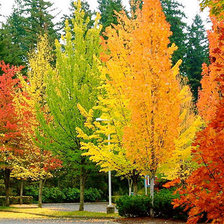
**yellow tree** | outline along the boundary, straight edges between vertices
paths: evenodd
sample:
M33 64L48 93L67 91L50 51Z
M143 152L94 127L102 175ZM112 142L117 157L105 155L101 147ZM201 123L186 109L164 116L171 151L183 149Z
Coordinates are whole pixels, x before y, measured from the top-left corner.
M89 135L85 133L85 130L77 129L79 136L85 140L82 143L82 149L88 152L83 153L83 155L90 156L90 159L96 163L101 167L101 171L107 172L111 170L116 171L117 175L124 177L128 179L129 187L129 194L130 196L133 185L133 189L135 195L137 192L137 181L140 174L137 170L135 165L127 158L125 149L122 145L123 131L124 126L126 126L129 119L129 113L125 107L127 101L121 98L121 96L116 94L113 89L109 82L105 83L102 88L104 93L98 99L97 106L87 112L80 104L79 107L81 114L86 118L85 127L89 129ZM102 120L102 122L97 122L94 114L98 114ZM107 77L103 75L104 79Z
M42 197L43 181L48 178L52 177L51 170L57 168L55 167L61 166L61 162L57 158L53 157L50 151L46 151L38 146L37 135L39 124L37 117L38 110L41 110L45 115L47 120L51 119L48 114L48 109L46 104L45 87L45 80L47 73L50 68L50 62L52 58L46 34L40 38L40 40L35 51L29 55L29 67L27 77L20 76L21 90L17 92L14 102L16 106L16 111L20 120L19 128L22 134L22 143L24 150L23 159L18 160L18 169L14 169L14 176L20 179L24 179L29 178L36 181L38 180L40 181L39 190L39 207L43 206L42 205Z

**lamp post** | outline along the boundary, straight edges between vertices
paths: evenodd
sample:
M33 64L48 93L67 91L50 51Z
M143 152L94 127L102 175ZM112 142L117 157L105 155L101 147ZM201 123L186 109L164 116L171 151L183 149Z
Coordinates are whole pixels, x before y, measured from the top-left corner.
M114 213L115 211L115 209L113 205L112 204L112 191L111 176L111 170L109 170L108 173L108 187L109 199L109 203L107 207L107 211L108 215L110 213ZM108 122L108 126L109 126L109 121L108 119L96 118L96 121L100 122L105 121L107 121ZM110 144L110 134L108 134L108 147Z

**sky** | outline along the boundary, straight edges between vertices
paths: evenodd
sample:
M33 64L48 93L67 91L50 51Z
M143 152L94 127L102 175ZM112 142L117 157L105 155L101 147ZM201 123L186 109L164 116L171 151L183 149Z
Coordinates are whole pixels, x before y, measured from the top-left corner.
M200 12L199 4L199 1L197 0L176 0L185 6L185 13L188 18L187 23L190 24L195 15L199 12L200 14L203 20L206 27L207 30L208 28L209 30L210 26L206 21L208 17L208 11L201 13ZM72 0L48 0L55 4L56 9L57 7L57 12L60 12L61 10L61 15L65 14L69 14L68 13L70 2ZM11 13L14 0L0 0L1 5L0 14L6 16L10 14ZM87 0L91 8L96 10L97 8L97 0ZM128 6L128 4L129 0L123 0L123 4L127 6ZM0 21L4 21L6 20L2 17L0 17ZM60 19L60 14L59 17Z

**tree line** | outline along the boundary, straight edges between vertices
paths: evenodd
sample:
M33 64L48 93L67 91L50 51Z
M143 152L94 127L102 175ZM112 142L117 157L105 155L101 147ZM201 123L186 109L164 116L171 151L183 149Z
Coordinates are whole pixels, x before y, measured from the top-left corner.
M31 0L27 1L23 0L15 0L12 13L2 25L0 31L1 35L0 44L0 57L5 60L6 63L17 65L26 65L29 51L36 47L38 36L48 32L50 46L54 46L54 40L59 38L66 18L71 22L71 21L74 16L74 11L75 7L72 0L70 6L70 15L64 15L59 22L55 23L55 19L57 16L57 10L51 2L44 0L35 1ZM184 60L181 66L181 74L188 77L191 88L195 101L197 101L198 95L198 89L202 86L200 85L201 75L201 64L204 62L208 63L208 42L204 26L202 20L199 15L196 15L191 25L187 25L184 21L186 17L184 10L184 6L175 0L161 0L163 10L166 16L166 20L170 23L172 34L170 38L172 44L174 42L179 49L172 55L173 65L180 59ZM102 26L101 34L106 30L104 29L112 24L117 24L116 12L123 10L127 11L123 5L121 0L98 0L98 10L101 14L100 23ZM89 27L93 26L93 18L96 12L92 11L87 1L82 1L82 8L90 19ZM130 10L135 10L135 6Z
M131 1L130 13L122 6L121 1L98 1L100 13L91 12L87 2L76 1L72 6L73 14L64 17L65 25L60 39L57 38L59 34L49 9L53 5L46 1L27 1L17 0L13 12L1 29L1 57L5 62L1 62L2 73L0 84L2 109L0 114L1 130L1 167L3 171L6 190L6 200L9 205L9 191L10 175L18 179L38 180L40 184L39 189L39 206L41 207L41 198L44 180L52 176L52 170L70 167L80 179L80 210L84 210L84 190L88 177L97 170L105 171L112 170L118 175L128 179L130 191L137 191L137 179L144 175L150 175L150 196L154 198L154 182L157 175L172 181L166 185L180 184L181 199L175 201L176 206L185 204L190 211L190 221L196 221L204 214L206 203L203 204L201 198L208 198L216 203L222 192L222 173L218 170L222 166L223 156L221 151L222 135L222 68L223 36L221 14L211 14L214 29L209 33L210 51L210 65L208 61L208 44L201 18L197 15L189 28L183 21L184 15L183 6L175 1ZM208 219L223 220L221 215L222 203L213 210L207 209ZM214 147L219 156L219 162L211 151ZM193 200L191 196L198 193L197 200ZM200 195L201 185L205 191ZM95 119L101 117L101 123Z

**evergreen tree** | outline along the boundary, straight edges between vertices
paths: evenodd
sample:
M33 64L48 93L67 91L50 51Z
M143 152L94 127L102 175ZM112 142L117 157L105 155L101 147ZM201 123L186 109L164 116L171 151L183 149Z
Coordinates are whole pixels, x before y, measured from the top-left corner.
M29 49L25 46L24 41L26 31L25 30L25 19L22 15L21 17L19 10L18 10L14 8L12 13L8 19L7 19L6 23L2 25L0 32L0 44L1 48L0 55L0 59L5 61L7 63L17 65L24 65L25 59L26 56Z
M183 19L187 17L186 16L183 10L184 10L184 6L176 0L161 0L161 3L163 8L164 14L165 12L167 22L171 25L172 36L170 38L171 45L173 43L175 43L178 48L174 53L172 57L173 64L177 64L175 63L180 59L184 61L184 59L186 52L186 46L185 42L186 38L186 33L187 26L185 22L183 22ZM184 72L183 70L183 66L180 66L181 74L185 73Z
M51 14L54 9L52 9L53 5L54 4L49 1L45 0L16 0L17 4L18 4L20 9L21 15L26 15L26 30L29 34L26 39L27 39L27 43L28 47L33 48L34 44L36 46L37 41L39 35L44 35L42 34L47 33L50 38L50 42L54 42L54 41L57 37L56 30L56 26L52 21L55 17Z
M38 40L38 36L47 33L49 37L49 41L52 46L54 41L57 37L56 27L52 20L55 18L51 13L53 4L51 2L44 0L16 0L15 3L12 14L8 18L5 24L2 25L1 34L0 45L3 45L4 47L0 54L1 59L5 59L5 62L10 63L15 65L20 64L25 64L27 61L27 53L35 48Z
M202 74L202 64L204 63L208 63L208 41L206 35L205 29L203 25L202 21L199 15L196 15L191 26L188 28L187 41L187 47L186 58L184 61L184 70L189 80L190 87L194 97L194 100L197 101L198 97L198 90L201 86L200 82L202 77L201 72Z
M99 5L98 9L99 9L101 16L100 22L102 25L103 26L102 31L103 32L105 31L106 27L110 26L112 24L118 24L117 19L117 17L115 11L117 12L121 12L119 11L123 10L122 1L120 0L97 0L97 1Z

